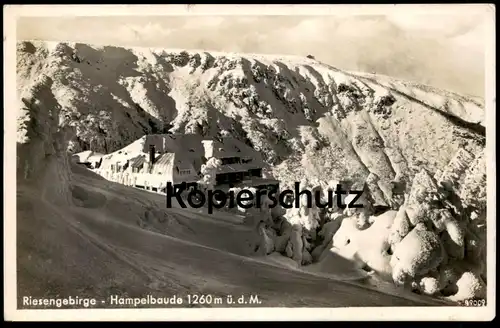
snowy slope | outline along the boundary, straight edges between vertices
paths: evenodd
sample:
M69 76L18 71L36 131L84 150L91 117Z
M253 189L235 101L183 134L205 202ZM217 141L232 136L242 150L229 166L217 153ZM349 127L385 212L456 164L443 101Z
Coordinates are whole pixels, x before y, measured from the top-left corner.
M40 191L23 184L18 187L18 284L18 294L36 297L72 296L105 298L114 295L129 297L143 297L149 294L159 297L179 296L185 298L187 294L210 294L214 296L239 295L257 295L263 306L381 306L441 304L430 299L404 294L399 296L386 294L342 281L360 273L339 260L335 271L326 276L300 271L275 262L251 257L256 238L254 230L217 220L217 216L199 216L181 209L164 210L164 197L109 182L80 167L73 167L70 189L71 203L54 205L54 195L44 189Z
M484 108L483 101L384 76L345 72L311 59L297 57L210 53L199 51L105 47L71 43L19 42L17 63L19 101L18 130L18 199L21 224L19 237L27 244L21 254L23 270L44 271L44 254L55 246L62 262L73 257L75 274L80 275L78 262L99 258L110 261L111 253L117 270L125 263L134 268L133 273L114 273L115 269L98 271L104 276L114 276L123 289L136 274L150 281L162 280L150 272L160 264L160 276L169 271L168 285L188 287L192 283L181 279L190 270L175 272L184 257L170 254L167 260L159 259L170 248L180 247L185 257L194 256L181 241L191 238L194 243L245 256L240 238L214 228L214 236L228 236L227 240L212 240L211 234L193 228L191 236L182 229L171 232L176 241L158 235L158 246L125 241L116 235L131 233L153 239L137 226L145 227L138 205L116 199L133 197L128 189L115 189L116 195L103 196L108 182L92 177L83 178L84 172L71 173L66 153L87 150L110 154L148 133L185 132L210 136L228 134L247 142L262 153L272 171L284 184L307 180L313 185L333 181L348 180L367 185L371 201L390 207L399 213L388 219L394 226L372 227L362 233L384 233L375 246L362 243L366 239L345 220L334 240L360 239L359 248L347 250L352 256L379 265L382 271L388 266L387 244L401 249L426 247L419 238L419 223L436 228L428 238L442 238L446 246L445 253L458 255L451 260L459 262L456 275L473 271L478 280L484 279L485 268L468 260L483 258L485 209ZM35 231L56 237L71 227L82 243L96 244L96 255L85 255L74 237L66 241L76 246L64 250L50 242L51 237L36 235ZM214 272L214 284L235 274L247 277L238 286L251 289L257 282L241 272ZM404 271L405 263L396 263L391 273L396 281L400 278L395 272L417 279L418 273ZM318 303L307 298L307 304L340 304L338 299L318 296ZM120 218L124 206L137 206L133 217ZM62 276L54 279L57 288L70 288L70 282ZM381 259L365 254L361 249L373 247L380 250ZM313 279L291 272L290 281ZM31 238L39 238L40 252L32 247ZM23 284L36 289L28 273ZM317 266L321 270L334 267L327 261ZM278 279L279 270L269 274L268 279ZM449 271L441 261L442 268L436 269L438 274ZM146 196L137 196L140 203L149 201ZM403 189L397 196L394 190L395 184ZM363 301L353 296L351 306ZM83 265L91 270L98 261ZM173 224L185 224L181 219L172 219ZM138 258L153 257L144 264ZM375 297L365 304L378 304ZM435 207L436 196L441 204ZM108 196L116 200L110 204Z

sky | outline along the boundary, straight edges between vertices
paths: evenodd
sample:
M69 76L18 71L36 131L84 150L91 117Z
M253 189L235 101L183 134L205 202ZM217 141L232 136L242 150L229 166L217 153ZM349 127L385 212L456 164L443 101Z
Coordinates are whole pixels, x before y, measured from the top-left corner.
M183 49L200 49L225 52L243 52L273 54L284 54L304 56L310 54L320 61L344 70L374 72L427 84L461 93L484 97L485 81L485 35L488 21L484 19L484 14L472 11L428 13L420 11L414 14L410 10L394 14L358 15L352 10L350 14L324 15L223 15L141 16L95 16L21 17L17 24L17 39L71 41L104 45L153 47Z

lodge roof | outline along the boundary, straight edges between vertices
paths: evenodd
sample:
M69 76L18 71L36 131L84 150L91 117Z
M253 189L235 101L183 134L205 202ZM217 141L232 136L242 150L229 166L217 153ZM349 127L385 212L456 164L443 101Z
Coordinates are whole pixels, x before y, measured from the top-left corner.
M212 145L213 149L213 156L219 158L235 157L248 158L253 158L257 160L261 159L260 153L259 153L251 147L237 139L232 137L222 137L214 140Z
M167 171L169 167L171 167L175 154L171 153L165 153L156 158L154 163L151 168L151 172L149 173L156 174L165 174Z
M134 168L140 167L142 165L146 162L146 156L144 155L140 155L131 159L130 160L129 165Z
M153 145L155 146L155 151L163 153L181 153L179 152L197 154L197 156L204 153L204 148L202 143L203 137L195 134L157 134L153 135L147 135L144 142L142 151L146 153L149 152L149 147Z
M102 168L108 168L112 165L118 163L124 164L128 161L132 168L139 167L149 161L149 155L150 147L154 145L155 155L154 162L150 169L149 173L156 174L166 174L168 169L175 168L182 170L192 169L194 175L198 173L204 160L205 150L202 136L194 134L158 134L154 135L147 135L140 138L127 146L108 155L104 155ZM261 168L264 166L260 153L244 143L232 137L223 137L212 141L214 156L218 158L237 157L244 159L252 159L251 163L238 163L220 166L217 171L220 173L241 172Z
M226 173L241 172L245 172L252 169L258 169L262 168L261 166L255 163L240 164L236 163L238 164L232 164L219 166L217 172L218 173Z
M75 154L71 157L75 158L78 162L83 163L97 162L100 161L103 156L105 156L104 154L88 150L78 153Z

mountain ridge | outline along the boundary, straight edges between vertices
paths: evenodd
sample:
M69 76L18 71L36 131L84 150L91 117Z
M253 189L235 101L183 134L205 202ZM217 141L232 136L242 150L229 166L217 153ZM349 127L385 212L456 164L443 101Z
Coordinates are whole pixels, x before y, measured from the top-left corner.
M177 53L159 48L127 48L58 42L18 42L18 89L22 100L24 91L29 96L31 87L43 82L43 76L51 77L54 96L61 107L60 124L76 129L76 135L70 141L69 150L75 152L89 149L104 153L115 151L145 134L172 132L200 134L211 137L223 134L230 134L250 144L262 153L270 165L286 164L288 156L298 156L308 161L307 151L331 152L335 149L352 165L384 177L387 183L394 177L392 164L402 156L407 166L420 165L422 159L435 161L424 167L433 173L442 170L461 147L469 147L473 153L481 150L485 138L484 117L484 103L458 94L384 76L366 74L353 75L312 59L288 55L286 63L271 55L212 53L181 50ZM437 142L447 148L454 148L444 152L433 145ZM406 149L421 144L428 144L427 149ZM417 130L419 135L407 137Z

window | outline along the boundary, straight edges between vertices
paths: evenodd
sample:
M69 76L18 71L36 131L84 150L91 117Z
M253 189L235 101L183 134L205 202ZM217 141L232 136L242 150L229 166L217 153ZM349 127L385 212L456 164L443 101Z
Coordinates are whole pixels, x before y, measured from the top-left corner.
M233 164L238 163L240 163L240 158L238 157L230 157L228 158L222 158L221 160L223 165Z
M257 177L261 177L262 175L262 169L254 169L250 170L251 177L252 176Z
M244 178L244 174L243 172L239 172L235 174L234 179L235 182L241 182Z
M218 174L220 175L216 175L216 180L217 184L221 184L225 183L229 181L229 175L227 174Z
M187 175L191 174L191 170L189 169L182 169L184 170L180 170L178 171L179 175Z

